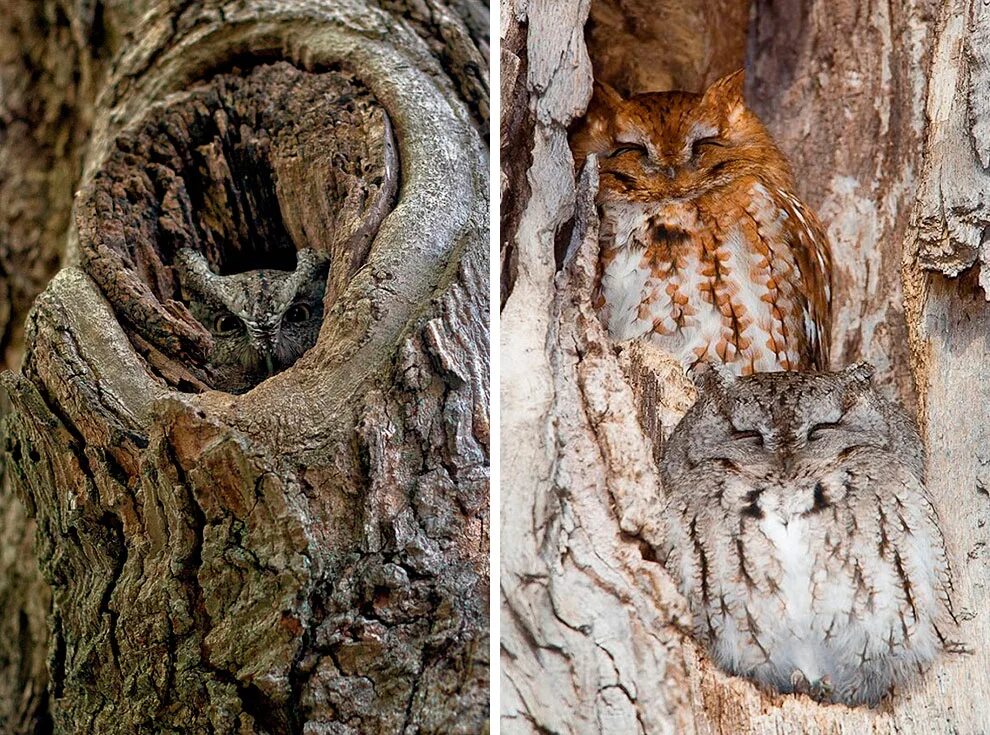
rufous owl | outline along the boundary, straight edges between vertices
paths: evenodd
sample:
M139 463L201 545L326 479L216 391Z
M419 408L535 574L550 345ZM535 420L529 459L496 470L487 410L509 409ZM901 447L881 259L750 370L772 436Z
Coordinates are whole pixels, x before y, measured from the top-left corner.
M828 368L830 327L830 253L826 235L815 214L797 197L789 165L756 115L746 107L743 98L743 74L741 70L716 81L702 95L678 91L636 94L628 99L598 82L588 112L572 133L571 144L579 168L590 154L597 154L600 168L601 280L595 304L614 340L647 339L679 358L686 369L708 361L723 363L735 374Z

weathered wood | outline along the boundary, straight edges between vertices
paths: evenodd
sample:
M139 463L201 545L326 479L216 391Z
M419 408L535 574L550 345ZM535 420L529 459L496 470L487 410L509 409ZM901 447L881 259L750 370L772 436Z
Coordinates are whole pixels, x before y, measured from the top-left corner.
M350 72L306 73L283 61L243 72L222 74L151 107L141 124L121 134L112 153L77 199L77 218L82 266L108 298L130 338L163 377L181 375L176 387L204 385L203 359L209 346L208 335L179 301L178 279L172 266L177 252L186 247L202 252L218 274L260 268L293 268L295 249L312 248L327 253L331 262L327 304L330 308L366 259L371 241L393 205L399 174L393 138L387 116L368 89Z
M610 345L588 304L598 259L590 175L575 198L573 172L547 152L588 96L588 66L579 42L587 3L555 3L552 19L538 1L517 19L527 36L529 106L538 111L527 200L512 199L522 210L502 215L522 222L509 246L518 265L503 310L502 666L502 728L507 733L561 732L730 733L985 733L990 731L987 593L990 504L987 500L988 311L974 266L981 258L971 239L983 217L980 133L987 117L982 85L985 12L978 4L854 3L795 0L783 3L755 2L749 33L749 97L793 161L802 195L819 209L835 244L838 331L832 344L837 366L863 357L877 363L885 383L918 411L929 451L929 485L938 505L955 575L962 638L972 652L945 656L924 678L874 710L819 705L802 696L771 696L716 670L690 638L685 603L655 557L660 496L653 455L671 417L691 398L649 350ZM595 68L620 80L635 64L620 57L627 43L592 41ZM559 273L553 268L554 243L574 217L575 252ZM649 39L655 19L626 22L624 31ZM687 68L675 53L677 68L652 66L638 74L677 76ZM666 409L658 416L642 417L659 395ZM598 18L614 10L610 3L591 13ZM535 372L525 391L512 385ZM938 182L954 181L943 195Z
M97 53L84 18L70 19L61 0L13 0L5 4L0 31L0 369L17 367L23 355L25 317L33 301L59 266L70 218L74 191L82 170L81 151L88 140L93 101L107 62ZM0 619L5 627L0 634L0 731L22 733L50 731L46 667L50 593L32 552L36 525L11 490L0 448ZM0 418L10 409L7 401L0 395Z
M71 0L11 0L4 4L3 21L0 25L0 367L16 368L22 355L24 320L32 302L58 268L70 219L72 196L82 171L82 152L88 140L93 102L107 64L90 32L97 3L81 3L86 10L78 14L70 12Z
M926 134L925 94L941 86L940 78L929 74L931 50L938 28L938 3L921 0L898 2L764 2L756 0L749 37L749 99L787 155L795 171L799 194L817 211L826 226L832 247L834 268L832 360L836 368L864 358L877 366L877 378L911 407L917 398L910 363L901 275L906 232L920 184L929 178L922 175L922 153Z
M34 553L36 532L35 524L22 503L13 497L8 478L0 476L0 507L3 515L0 519L0 608L6 612L0 620L0 637L4 642L0 658L0 732L32 733L51 731L47 710L48 694L46 664L48 631L47 616L51 603L51 593L38 568ZM0 464L0 475L5 474Z
M148 2L106 7L91 21L104 24L111 71L98 96L67 253L71 263L49 284L28 320L24 369L3 376L6 481L37 527L35 555L52 596L49 608L42 585L32 606L0 587L3 616L28 615L16 640L32 644L8 688L22 697L8 731L32 733L34 720L50 720L54 732L393 733L474 733L486 727L488 670L488 161L481 134L487 109L486 38L477 2L433 3L428 19L356 0L331 4L286 0L200 3ZM169 252L191 238L222 269L226 259L316 245L332 253L340 266L331 285L331 304L317 345L291 368L240 397L200 389L195 368L196 329L182 318L168 270ZM396 200L388 187L388 114L403 182ZM37 675L38 625L48 615L48 690ZM23 536L5 528L0 540L24 545ZM353 95L350 118L340 115L347 94ZM6 672L20 662L0 654Z

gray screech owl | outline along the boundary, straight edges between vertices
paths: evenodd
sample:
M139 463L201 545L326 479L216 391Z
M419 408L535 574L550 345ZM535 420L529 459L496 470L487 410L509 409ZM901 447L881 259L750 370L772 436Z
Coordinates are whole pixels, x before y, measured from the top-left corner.
M295 271L262 269L227 275L213 273L202 253L185 247L176 254L175 263L183 298L193 316L211 333L213 345L207 366L215 388L233 393L245 392L266 378L290 366L316 342L323 318L323 302L329 265L326 256L309 249L298 251Z
M923 483L923 448L912 422L900 408L883 398L872 383L873 368L862 363L837 373L772 373L736 378L720 367L701 375L698 400L676 428L662 455L661 472L667 500L664 512L666 565L690 604L695 632L720 668L783 692L803 692L821 701L874 705L893 687L925 669L948 644L946 636L955 626L950 602L951 580L937 514Z

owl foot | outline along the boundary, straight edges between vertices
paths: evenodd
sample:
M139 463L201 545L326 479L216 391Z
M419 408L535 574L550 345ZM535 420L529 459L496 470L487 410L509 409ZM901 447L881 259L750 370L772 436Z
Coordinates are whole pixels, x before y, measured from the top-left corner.
M795 669L790 676L790 681L793 693L809 695L811 690L811 685L803 671L799 669Z
M811 698L818 702L826 702L831 700L833 688L830 678L826 676L812 683L800 669L795 669L792 673L790 679L793 692L798 694L802 694Z
M826 702L831 701L833 688L830 678L825 676L813 684L809 695L815 700L819 702Z

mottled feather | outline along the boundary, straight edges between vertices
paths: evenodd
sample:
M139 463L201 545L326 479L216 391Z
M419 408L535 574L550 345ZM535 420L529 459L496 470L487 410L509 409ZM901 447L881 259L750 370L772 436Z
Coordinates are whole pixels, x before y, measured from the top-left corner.
M316 342L323 319L323 302L329 264L326 256L311 249L298 252L295 270L261 269L224 275L214 273L201 253L187 248L177 252L175 266L181 287L181 296L195 318L211 333L212 346L206 366L213 387L232 393L243 393L268 377L290 366Z
M862 364L838 373L777 373L738 378L723 368L703 375L698 401L678 425L664 450L661 468L665 493L663 559L689 602L696 634L721 668L782 692L801 691L824 701L874 705L895 686L909 683L947 648L954 628L949 567L935 506L924 484L922 443L909 418L900 408L883 398L872 383L872 371Z
M742 103L741 72L718 81L702 95L677 92L639 94L626 101L599 83L588 114L571 138L578 166L591 152L600 156L601 282L596 303L613 339L619 340L646 338L680 358L685 367L708 361L724 363L738 374L793 369L826 369L829 363L831 267L827 236L813 212L798 199L788 164L756 116Z

